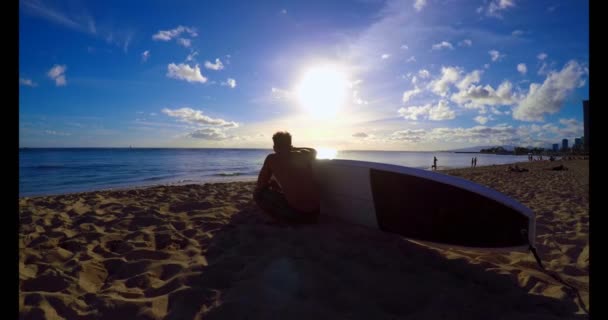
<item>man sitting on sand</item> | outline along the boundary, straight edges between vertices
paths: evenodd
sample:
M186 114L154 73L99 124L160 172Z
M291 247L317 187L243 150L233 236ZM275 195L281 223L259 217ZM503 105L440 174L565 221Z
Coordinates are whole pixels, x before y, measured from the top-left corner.
M313 179L312 162L316 157L316 150L311 148L296 148L291 145L291 135L287 132L277 132L272 137L274 144L273 148L275 153L268 155L259 174L256 188L254 192L254 198L258 206L274 218L280 221L294 223L316 223L319 212L320 204L318 189Z

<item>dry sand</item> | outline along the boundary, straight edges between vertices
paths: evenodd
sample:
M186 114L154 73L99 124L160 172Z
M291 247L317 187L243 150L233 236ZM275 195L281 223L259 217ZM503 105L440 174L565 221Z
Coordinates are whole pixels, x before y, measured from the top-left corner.
M21 319L50 319L343 319L588 319L575 296L569 289L539 270L531 254L514 252L497 253L439 249L413 243L395 235L330 221L313 226L279 226L259 211L251 200L252 182L237 182L220 184L164 186L118 191L106 191L20 199L19 261L20 279L19 306ZM519 164L530 171L520 173L505 171L508 166L494 166L444 171L494 188L522 202L537 214L537 244L546 268L557 272L568 282L578 287L587 308L589 287L588 194L588 161L538 162ZM569 171L542 170L563 163Z

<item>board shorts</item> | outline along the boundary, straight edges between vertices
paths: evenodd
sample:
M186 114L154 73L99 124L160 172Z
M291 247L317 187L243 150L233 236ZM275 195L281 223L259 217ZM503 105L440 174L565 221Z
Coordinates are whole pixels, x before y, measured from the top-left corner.
M291 207L288 203L283 193L265 188L258 192L254 193L254 199L259 206L273 217L276 219L295 224L312 224L317 223L318 220L319 210L312 212L302 212Z

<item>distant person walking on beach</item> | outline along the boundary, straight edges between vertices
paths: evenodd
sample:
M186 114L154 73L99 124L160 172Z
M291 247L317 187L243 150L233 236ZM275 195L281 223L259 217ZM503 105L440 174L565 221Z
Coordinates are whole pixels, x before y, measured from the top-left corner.
M254 198L258 206L278 221L293 223L316 223L320 208L319 192L313 179L312 168L312 162L316 157L316 150L312 148L297 148L292 146L290 132L276 132L272 137L274 144L273 148L275 152L267 156L258 177L257 184L254 194Z
M438 169L437 168L437 161L438 161L436 157L434 156L432 168L434 170Z
M472 167L476 167L477 163L477 157L474 157L474 166Z
M471 160L471 168L475 167L474 166L474 156Z

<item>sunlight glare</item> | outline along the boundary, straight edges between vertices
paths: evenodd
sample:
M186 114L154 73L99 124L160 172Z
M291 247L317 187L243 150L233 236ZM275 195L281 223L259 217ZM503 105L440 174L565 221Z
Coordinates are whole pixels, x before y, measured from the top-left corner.
M308 114L317 119L328 120L335 118L346 101L347 96L348 82L346 74L337 66L328 64L316 66L307 70L302 77L296 90L297 98L300 105Z
M321 148L316 148L317 152L316 160L317 159L332 159L336 157L338 152L337 150L332 148L320 147Z

